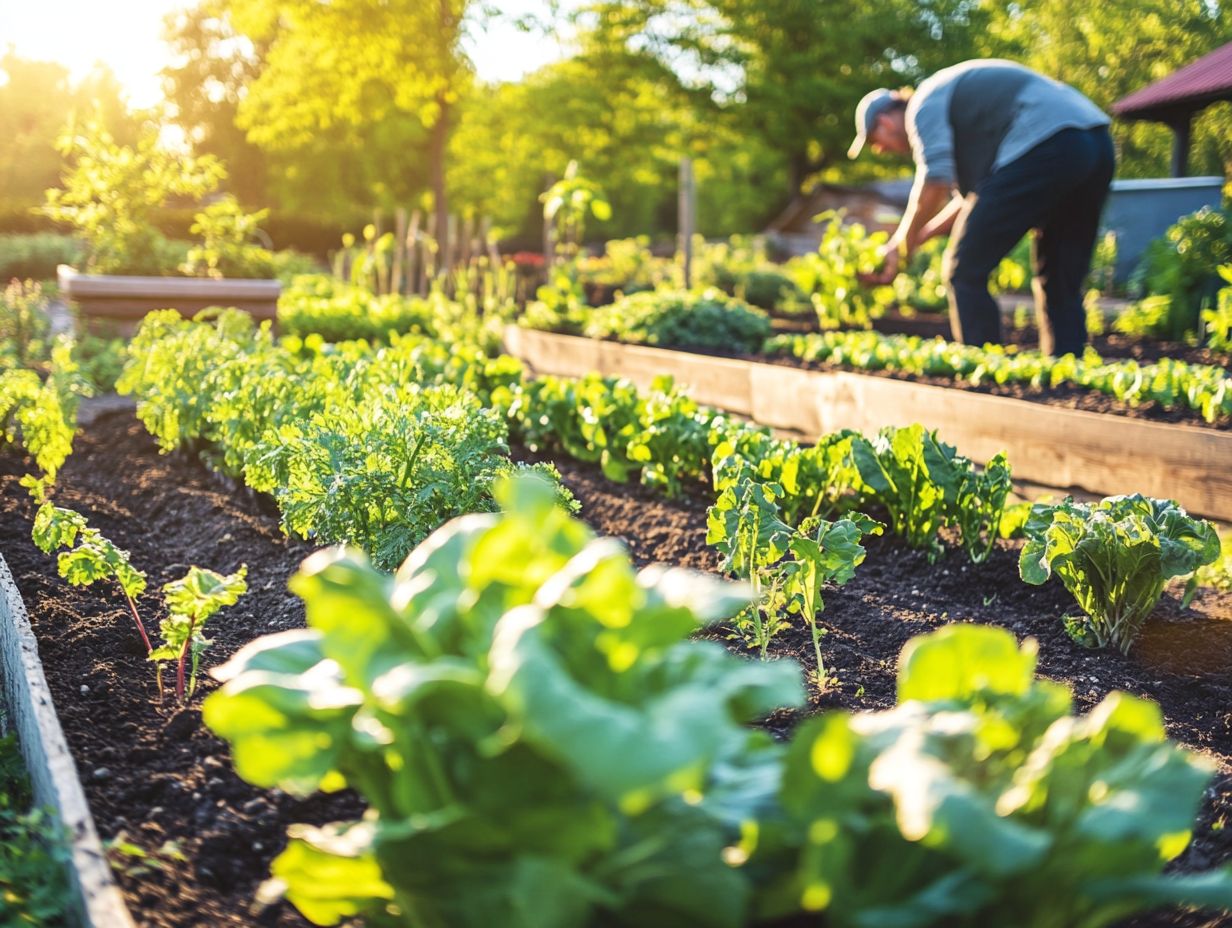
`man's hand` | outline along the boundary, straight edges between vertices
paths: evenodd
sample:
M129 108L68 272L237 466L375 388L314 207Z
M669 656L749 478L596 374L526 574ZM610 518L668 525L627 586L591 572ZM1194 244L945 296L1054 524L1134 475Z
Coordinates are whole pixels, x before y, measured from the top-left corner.
M892 283L899 271L900 258L898 246L888 242L879 249L879 269L871 273L858 275L860 282L868 286L885 285Z

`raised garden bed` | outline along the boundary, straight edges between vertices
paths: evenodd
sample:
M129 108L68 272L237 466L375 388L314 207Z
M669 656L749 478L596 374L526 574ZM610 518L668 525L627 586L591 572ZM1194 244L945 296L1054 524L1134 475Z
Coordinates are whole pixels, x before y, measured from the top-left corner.
M1111 415L1113 404L1104 397L1074 390L1069 397L1075 405L1092 404L1101 412L1021 396L999 395L899 378L742 358L724 358L508 327L505 333L506 350L525 361L536 373L578 377L589 372L625 377L644 387L657 375L670 374L698 401L807 438L846 427L870 433L883 426L922 423L974 459L985 461L1004 449L1013 463L1015 477L1051 487L1076 488L1102 495L1137 492L1177 500L1195 513L1224 520L1232 519L1232 432L1181 422L1164 422L1128 415Z
M150 926L305 925L285 904L254 912L252 898L291 821L321 822L355 815L357 801L345 794L303 802L251 787L234 775L225 745L202 727L195 706L179 711L155 702L153 676L117 597L68 587L56 576L53 561L33 547L29 535L33 506L17 481L29 464L8 453L0 456L0 543L28 605L51 689L100 831L106 839L120 835L148 851L163 849L157 869L116 856L118 880L130 904ZM826 593L824 649L836 682L812 699L812 708L879 709L893 704L895 657L906 638L954 620L996 624L1040 640L1041 672L1074 688L1076 709L1085 711L1114 688L1159 701L1171 736L1214 759L1222 771L1206 795L1196 840L1180 863L1201 870L1232 855L1232 835L1221 825L1232 812L1232 733L1227 714L1232 688L1232 596L1203 591L1189 611L1167 597L1130 657L1082 650L1067 638L1057 617L1073 603L1058 583L1030 588L1016 577L1016 544L1002 544L988 563L974 568L956 554L936 565L892 539L870 539L868 559L847 587ZM285 579L310 548L282 537L274 514L257 499L229 493L199 463L162 455L130 413L118 412L87 425L59 479L57 501L81 511L151 572L151 591L192 562L227 571L247 562L251 593L211 623L210 666L260 634L303 625L302 606L285 589ZM671 503L639 486L610 484L592 467L559 461L566 482L584 504L583 516L601 532L626 540L639 564L656 560L714 570L717 556L704 545L706 494ZM1197 914L1168 912L1135 920L1135 928L1218 924ZM809 657L812 643L802 629L775 638L772 655ZM785 731L795 719L775 717L769 727Z
M282 283L273 279L221 279L83 274L62 264L58 269L58 282L64 296L76 302L84 319L106 321L123 325L137 323L152 310L172 308L189 318L204 308L217 306L236 307L263 321L275 319Z

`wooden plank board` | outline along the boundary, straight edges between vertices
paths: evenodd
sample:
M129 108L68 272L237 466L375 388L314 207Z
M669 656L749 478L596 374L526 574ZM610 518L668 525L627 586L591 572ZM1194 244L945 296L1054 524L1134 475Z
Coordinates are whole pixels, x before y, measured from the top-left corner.
M1003 449L1008 455L1016 478L1056 488L1074 488L1101 496L1135 492L1176 500L1196 514L1232 521L1232 433L1062 408L1028 401L850 372L815 372L760 362L739 361L518 329L507 333L507 348L540 373L575 377L592 370L611 376L625 376L644 387L655 374L672 374L698 402L750 417L759 423L811 437L848 427L870 434L885 426L920 422L972 459L983 463Z
M21 750L29 772L35 804L53 808L66 831L70 854L66 862L68 903L73 923L86 928L133 928L134 924L102 848L77 770L55 710L25 606L4 558L0 555L0 681L10 723L17 731Z

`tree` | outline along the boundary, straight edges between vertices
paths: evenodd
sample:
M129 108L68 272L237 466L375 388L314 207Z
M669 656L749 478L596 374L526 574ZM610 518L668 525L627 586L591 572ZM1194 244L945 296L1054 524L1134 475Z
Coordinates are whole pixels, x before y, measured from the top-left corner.
M322 142L341 141L350 160L338 167L359 172L373 205L390 206L429 187L433 195L438 240L445 236L448 207L445 177L447 147L455 107L471 82L473 71L460 45L471 16L480 12L474 0L335 0L329 4L308 0L224 0L236 30L264 50L262 67L239 106L237 119L250 141L270 152L301 154L320 150ZM416 161L428 169L416 171Z
M0 173L0 195L15 204L33 205L42 201L44 191L57 182L64 162L56 148L56 141L67 121L76 116L97 122L121 143L133 142L138 134L141 117L130 113L125 105L118 82L108 69L99 65L75 87L70 83L68 70L59 64L22 59L10 51L0 57Z
M248 85L260 74L262 50L234 32L222 0L203 0L198 5L169 14L164 21L164 37L175 57L175 64L161 70L164 95L171 108L170 117L184 131L195 152L214 155L228 165L230 188L242 202L265 205L268 201L268 159L262 150L247 140L245 132L236 125L239 105Z

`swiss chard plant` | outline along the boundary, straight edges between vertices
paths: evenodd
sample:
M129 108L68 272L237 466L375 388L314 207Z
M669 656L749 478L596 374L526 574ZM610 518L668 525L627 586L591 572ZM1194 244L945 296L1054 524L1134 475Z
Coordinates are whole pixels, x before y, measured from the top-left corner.
M737 628L765 660L769 641L787 624L784 615L800 615L810 632L817 664L817 683L824 688L827 678L819 640L826 633L816 620L824 605L822 592L825 583L845 584L865 557L865 549L858 543L864 534L881 534L882 525L859 513L832 523L812 516L796 529L781 520L778 500L784 496L781 485L756 477L749 467L724 488L708 514L707 543L713 545L723 557L722 567L750 583L754 591L751 603L737 618Z
M159 690L162 691L162 662L174 662L176 669L176 696L181 702L194 692L198 673L200 656L211 642L204 637L204 627L207 620L225 606L233 605L247 591L246 566L242 564L237 572L226 576L193 565L184 577L163 585L164 601L168 614L159 625L163 645L150 652L149 659L158 662ZM188 663L192 666L187 676L185 670Z
M1079 643L1095 647L1114 646L1127 653L1161 597L1167 582L1174 577L1189 577L1184 599L1186 604L1196 588L1198 567L1214 562L1220 555L1219 540L1212 523L1191 517L1175 502L1134 495L1111 497L1095 503L1075 503L1070 498L1057 505L1036 505L1026 526L1027 541L1020 555L1020 574L1027 583L1044 584L1054 573L1076 600L1084 615L1066 619L1066 628Z
M473 514L447 524L410 555L395 577L370 568L358 555L323 551L306 562L291 586L306 602L308 628L266 637L244 648L215 673L225 684L204 702L205 722L231 744L237 770L249 782L302 795L350 786L369 804L363 820L320 827L292 826L289 845L272 864L276 884L312 923L330 925L359 916L369 925L415 925L421 928L566 928L586 924L737 927L746 921L751 893L745 875L724 861L724 851L776 781L781 748L743 723L802 699L798 668L788 661L763 664L740 660L716 644L688 639L699 626L727 618L747 601L747 590L700 574L661 566L635 572L621 546L599 538L556 506L550 486L525 479L498 488L503 514Z
M1197 808L1212 771L1208 763L1168 743L1158 706L1123 693L1112 693L1085 716L1073 716L1070 693L1057 683L1034 680L1035 643L1018 646L1010 632L985 626L955 625L910 641L900 657L897 708L859 715L836 711L802 724L792 738L775 814L749 829L735 859L747 859L758 889L757 915L765 919L809 913L835 928L882 925L954 928L1011 925L1021 928L1102 928L1138 912L1167 904L1232 907L1232 870L1165 875L1163 868L1186 848Z
M61 549L57 562L60 576L73 586L89 586L95 583L114 581L121 591L150 660L157 662L158 693L163 694L162 662L174 662L176 666L176 696L181 703L193 693L201 654L210 643L203 633L205 621L223 607L234 604L246 591L246 565L227 577L192 565L184 578L163 585L166 614L160 625L163 642L158 648L153 645L137 607L137 600L147 589L147 575L132 565L129 553L115 545L76 511L56 506L44 497L42 487L37 487L37 494L41 504L36 514L32 535L34 544L47 554Z

